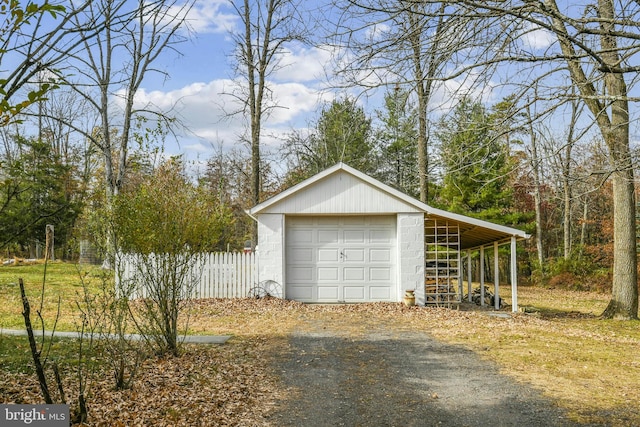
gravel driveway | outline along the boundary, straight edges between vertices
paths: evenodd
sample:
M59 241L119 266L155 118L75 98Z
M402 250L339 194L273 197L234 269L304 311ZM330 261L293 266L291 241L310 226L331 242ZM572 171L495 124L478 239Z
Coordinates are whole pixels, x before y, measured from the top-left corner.
M280 404L270 421L277 426L565 426L577 425L565 419L562 411L538 392L499 374L495 365L482 360L472 352L460 347L441 343L426 334L411 332L405 333L383 326L358 334L345 334L339 326L315 320L290 336L289 346L275 357L276 372L280 372L281 380L293 393L292 398Z

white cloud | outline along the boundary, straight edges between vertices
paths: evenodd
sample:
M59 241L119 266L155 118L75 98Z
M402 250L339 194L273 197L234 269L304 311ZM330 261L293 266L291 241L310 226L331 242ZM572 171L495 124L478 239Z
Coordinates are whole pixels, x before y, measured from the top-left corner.
M187 144L183 147L185 151L187 151L193 153L208 153L211 151L211 147L208 147L201 143L193 143L191 144Z
M186 15L186 20L192 30L199 34L210 33L225 33L230 31L236 27L239 18L233 9L229 7L229 0L196 0ZM183 7L181 6L171 6L177 12Z
M549 31L531 23L526 23L525 26L524 31L520 38L525 46L535 50L548 48L550 46L554 43L556 39L553 33Z
M365 36L367 39L376 40L381 38L387 34L391 31L391 27L387 24L383 23L378 23L367 27L365 31Z
M171 154L185 152L194 155L211 152L211 145L220 142L230 146L238 141L240 136L247 133L247 126L244 118L240 114L229 116L229 112L241 110L241 103L228 94L233 89L233 82L226 79L218 79L207 83L201 82L192 83L179 89L167 91L157 90L139 90L135 98L136 107L165 112L170 116L178 117L189 131L184 134L179 147L173 147ZM298 83L282 83L271 82L270 86L280 106L270 111L269 116L265 115L263 122L263 144L268 145L278 145L281 141L281 137L293 129L306 127L309 116L314 116L322 101L331 99L331 93L323 93L311 87Z
M495 101L496 91L496 86L495 82L485 82L481 84L477 83L482 80L482 76L476 72L471 72L460 78L446 81L436 85L434 88L430 105L431 111L437 115L446 114L456 107L457 103L464 97L468 97L472 99L485 103L491 103Z
M299 45L290 45L288 49L284 50L283 54L280 58L279 67L274 74L273 78L279 81L296 82L310 82L319 80L323 78L325 73L325 66L331 61L331 53L324 49L316 47L309 48Z
M311 87L298 83L286 83L282 84L272 84L271 86L278 101L278 106L272 112L267 123L273 125L292 124L297 122L300 117L317 111L322 102L334 98L331 93L319 91Z
M162 112L168 116L177 118L184 127L183 131L177 130L181 134L181 142L184 138L184 144L171 151L171 155L186 151L193 152L205 152L210 142L220 141L231 142L237 139L236 131L243 128L241 120L233 118L228 119L225 110L225 102L229 103L233 99L224 97L225 88L230 84L229 80L219 79L207 83L195 82L178 89L166 91L160 90L148 90L142 89L137 92L135 98L135 107L139 109L145 109Z

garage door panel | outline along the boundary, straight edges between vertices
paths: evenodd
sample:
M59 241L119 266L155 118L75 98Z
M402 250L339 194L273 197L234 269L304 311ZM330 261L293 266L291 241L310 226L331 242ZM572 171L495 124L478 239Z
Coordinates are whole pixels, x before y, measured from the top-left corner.
M288 275L288 279L294 282L312 282L314 278L313 275L314 267L309 266L305 267L299 266L301 267L293 267L289 269Z
M369 269L369 277L372 282L389 282L391 278L391 269L383 267L382 268L378 267L373 267Z
M336 248L329 248L327 249L319 249L318 252L318 262L331 262L336 263L339 259L339 250Z
M300 216L295 218L296 223L297 227L308 227L313 228L315 225L315 221L314 217L302 216Z
M388 228L392 228L395 227L395 217L393 216L369 216L368 219L368 224L371 226L383 226Z
M298 264L303 263L313 263L313 249L309 248L300 248L295 251L292 251L290 255L291 257L290 262Z
M365 281L365 267L348 267L343 269L343 276L345 281Z
M365 244L365 234L367 232L363 229L361 230L344 230L344 244Z
M308 286L289 286L286 291L286 298L290 299L302 301L306 301L310 302L315 300L313 293L314 286L310 285Z
M364 262L365 260L365 250L363 249L346 249L346 248L342 251L343 253L343 262L351 263L352 262Z
M292 230L288 233L288 237L292 242L296 242L296 245L310 244L313 243L313 229L295 229L297 230Z
M339 300L339 286L318 286L318 300L323 301L330 301L334 302Z
M369 250L369 261L372 262L391 263L391 250L387 248L376 248Z
M369 289L369 300L374 301L387 301L391 300L391 291L390 287L386 286L370 286Z
M344 286L344 301L365 301L365 288L361 286Z
M340 217L332 216L323 216L321 217L311 217L314 225L320 226L322 227L329 226L329 227L333 226L333 227L337 226L340 222Z
M325 244L337 244L339 241L339 233L337 229L324 230L318 230L318 243Z
M381 229L371 229L370 232L370 242L375 243L391 243L393 235L391 230Z
M345 226L351 227L354 226L362 226L366 224L367 222L367 217L363 216L344 216L346 217L341 217L341 223Z
M339 276L339 267L321 267L317 269L318 273L318 282L325 281L337 281Z

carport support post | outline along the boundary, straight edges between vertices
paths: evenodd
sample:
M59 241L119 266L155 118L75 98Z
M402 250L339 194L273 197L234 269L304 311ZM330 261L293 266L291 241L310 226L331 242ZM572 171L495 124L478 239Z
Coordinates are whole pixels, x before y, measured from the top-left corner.
M472 269L471 254L471 250L467 250L467 276L468 298L468 302L472 302Z
M484 246L480 246L480 258L479 262L480 266L480 279L481 301L481 306L485 307L485 299L484 278L485 280L484 271Z
M457 257L458 277L457 276L458 283L458 287L459 297L458 301L461 302L463 301L464 290L464 286L463 282L464 272L462 266L462 254L460 250L458 250L457 253Z
M516 241L516 237L511 236L511 241L510 256L511 260L510 264L511 276L511 282L512 304L512 312L518 312L517 282L517 262Z
M497 240L494 244L494 309L497 310L500 308L499 299L499 256L499 252L498 243Z

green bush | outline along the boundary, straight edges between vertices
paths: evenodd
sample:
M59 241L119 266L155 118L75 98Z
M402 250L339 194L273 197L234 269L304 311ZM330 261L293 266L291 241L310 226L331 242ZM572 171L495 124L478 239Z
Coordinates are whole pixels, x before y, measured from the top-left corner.
M609 268L601 266L590 257L586 255L574 255L568 259L561 257L549 260L544 271L537 267L533 275L534 283L555 288L584 291L610 291L611 287L611 272Z

